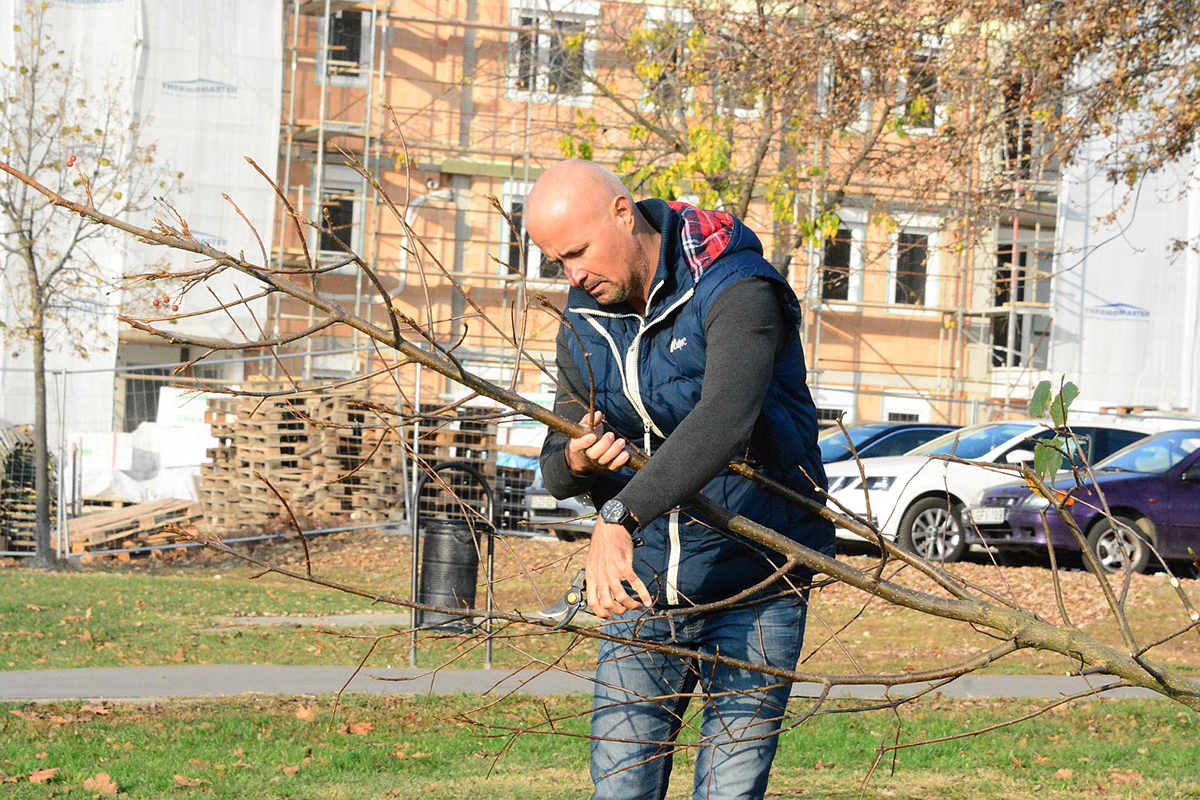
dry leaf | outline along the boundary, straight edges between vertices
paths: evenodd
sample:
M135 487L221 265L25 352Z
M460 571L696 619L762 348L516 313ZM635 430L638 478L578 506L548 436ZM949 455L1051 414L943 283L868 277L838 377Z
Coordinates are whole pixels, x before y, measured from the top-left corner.
M28 777L29 783L41 783L46 782L54 778L60 768L47 768L33 771Z
M115 797L118 793L118 785L108 774L102 772L89 779L83 780L83 787L94 794L103 797Z
M1073 776L1073 770L1069 768L1062 768L1057 770L1054 776L1056 778L1064 780L1070 780Z
M179 647L175 653L171 657L172 660L176 662L183 662L185 659L183 647Z
M374 725L370 722L351 723L347 728L348 732L353 735L367 735L372 729Z
M1110 769L1110 778L1114 784L1128 783L1134 785L1140 784L1142 780L1142 774L1136 770L1130 769L1120 770Z
M80 713L90 713L103 716L107 715L110 713L109 709L98 705L84 705L79 708Z
M206 769L209 767L209 763L196 758L189 758L188 763L201 769Z
M298 719L305 720L310 720L314 719L316 715L316 711L315 707L305 706L301 705L296 712L295 715Z
M42 751L35 754L35 758L39 759L43 759L48 756L48 752Z
M207 783L208 782L197 778L189 778L179 774L174 774L174 780L177 785L183 787L198 787Z
M1015 766L1019 769L1023 769L1023 765L1022 761L1015 756L1015 754L1010 754L1010 759Z
M300 768L299 766L290 766L282 768L282 771L285 775L292 776L296 775L299 772Z

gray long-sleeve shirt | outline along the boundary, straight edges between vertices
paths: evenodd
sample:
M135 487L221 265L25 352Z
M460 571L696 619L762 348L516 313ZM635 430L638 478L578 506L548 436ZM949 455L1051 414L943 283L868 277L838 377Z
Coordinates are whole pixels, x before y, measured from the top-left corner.
M706 354L704 380L699 401L630 482L622 487L606 473L579 477L570 471L564 455L569 436L550 430L541 451L541 465L544 484L551 494L561 498L592 492L598 503L616 495L644 526L700 490L723 469L747 442L757 419L770 382L774 361L786 344L785 317L775 288L764 278L747 278L727 286L713 303L705 323ZM587 411L588 385L569 352L569 330L559 330L556 355L560 385L556 397L554 412L578 423Z

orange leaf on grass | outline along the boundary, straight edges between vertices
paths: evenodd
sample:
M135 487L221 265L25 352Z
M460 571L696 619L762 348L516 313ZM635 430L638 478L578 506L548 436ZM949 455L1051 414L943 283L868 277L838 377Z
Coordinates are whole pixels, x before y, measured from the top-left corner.
M47 768L33 771L28 777L29 783L41 783L46 782L54 778L60 768Z
M312 707L301 705L294 714L298 719L307 721L314 719L316 715L316 711L315 707Z
M83 780L83 787L96 795L103 797L115 797L118 793L118 784L106 773L102 772L89 779Z

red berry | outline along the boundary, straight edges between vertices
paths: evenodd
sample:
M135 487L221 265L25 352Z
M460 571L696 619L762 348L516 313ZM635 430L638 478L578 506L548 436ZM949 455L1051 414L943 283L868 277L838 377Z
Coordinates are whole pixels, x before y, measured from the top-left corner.
M175 312L179 311L179 307L177 304L171 306L171 311Z
M76 159L75 155L71 155L68 160L67 162L67 166L69 167L74 166Z
M151 302L154 307L158 307L160 304L160 300L156 298Z
M163 303L169 303L170 301L170 296L168 295L164 295L163 299Z

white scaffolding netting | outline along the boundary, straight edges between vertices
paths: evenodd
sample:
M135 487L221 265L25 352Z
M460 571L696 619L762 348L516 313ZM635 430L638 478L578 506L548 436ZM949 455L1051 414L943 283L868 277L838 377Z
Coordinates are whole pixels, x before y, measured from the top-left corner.
M1099 162L1107 143L1097 142L1066 171L1060 196L1059 217L1060 242L1054 292L1054 327L1050 355L1051 374L1063 374L1080 385L1092 405L1135 406L1200 412L1200 255L1193 248L1200 235L1200 196L1184 190L1195 180L1200 162L1195 153L1159 173L1143 177L1124 206L1126 186L1111 184Z

